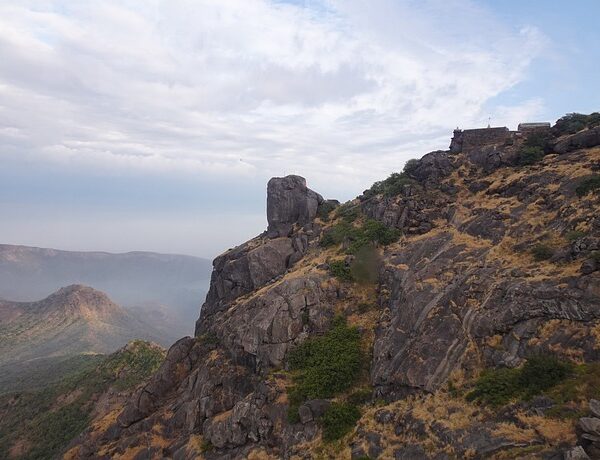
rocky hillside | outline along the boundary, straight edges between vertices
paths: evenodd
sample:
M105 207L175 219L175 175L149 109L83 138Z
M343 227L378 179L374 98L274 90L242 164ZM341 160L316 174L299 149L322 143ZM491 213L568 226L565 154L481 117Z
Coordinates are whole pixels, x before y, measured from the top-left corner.
M45 299L37 302L21 303L3 301L0 305L0 393L17 388L43 386L50 380L60 379L63 372L78 367L82 359L81 355L113 352L131 340L138 338L168 343L168 338L149 324L136 317L110 300L104 293L85 286L73 285L59 290Z
M5 458L18 460L56 458L94 417L106 417L118 410L125 401L129 391L154 372L164 359L165 351L157 345L148 342L134 341L109 356L95 355L59 383L38 391L20 391L0 396L0 458Z
M341 206L308 189L302 177L272 178L267 187L268 231L216 258L209 291L196 326L196 337L178 340L157 373L127 401L117 418L98 419L64 458L173 458L177 459L298 458L384 459L517 458L600 458L600 423L596 398L600 397L600 257L600 114L566 116L552 128L509 133L501 139L479 136L483 141L455 144L452 151L437 151L408 162L403 172L375 184L356 199Z
M211 269L209 260L196 257L145 252L133 252L118 254L102 252L80 252L0 244L0 298L24 302L30 302L42 298L64 286L75 284L87 285L106 293L117 303L127 308L133 308L163 324L163 329L167 334L177 338L193 332L192 324L197 318L201 300L206 294Z

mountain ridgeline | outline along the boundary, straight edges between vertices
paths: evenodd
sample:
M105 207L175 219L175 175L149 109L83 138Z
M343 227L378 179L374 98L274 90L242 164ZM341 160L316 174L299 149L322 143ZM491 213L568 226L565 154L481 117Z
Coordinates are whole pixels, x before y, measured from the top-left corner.
M209 291L196 324L196 333L173 344L159 370L129 398L117 415L99 417L65 454L65 458L163 458L186 459L290 458L399 459L502 458L600 458L600 265L600 118L594 115L568 115L552 127L524 125L517 133L502 129L457 131L450 150L429 153L342 206L311 191L300 176L272 178L267 187L268 231L215 258Z
M197 318L202 297L206 294L211 269L209 260L190 256L137 252L114 254L103 252L79 252L9 245L0 245L0 298L13 301L32 302L45 297L63 287L75 284L83 284L104 292L120 305L144 315L155 323L162 323L164 332L175 338L192 332L190 326Z
M61 289L44 299L36 302L0 302L0 394L12 390L42 387L61 379L71 370L75 370L95 355L110 353L123 346L133 339L143 339L160 343L170 343L170 337L148 322L111 301L106 294L86 286L72 285Z

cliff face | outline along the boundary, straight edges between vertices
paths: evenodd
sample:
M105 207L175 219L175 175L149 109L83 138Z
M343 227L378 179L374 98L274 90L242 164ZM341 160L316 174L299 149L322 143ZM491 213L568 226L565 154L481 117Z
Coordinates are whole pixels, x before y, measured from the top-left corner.
M268 231L215 259L210 289L196 326L196 337L182 339L172 347L159 371L132 396L116 419L99 422L67 453L67 457L180 458L460 458L561 456L580 441L591 456L597 448L575 428L578 416L586 415L588 399L597 395L590 385L600 356L600 224L598 195L592 191L596 171L600 169L600 148L589 128L573 135L545 138L547 154L529 162L531 138L517 138L511 143L472 145L458 153L436 151L408 164L404 174L393 175L337 209L308 188L298 176L271 179L268 186ZM302 371L303 360L337 373L334 362L319 363L317 337L329 337L339 323L339 316L360 335L363 372L321 395L311 386L299 400L299 389L314 377L316 370ZM517 374L538 356L550 356L577 368L534 394L511 396L494 407L466 394L481 394L481 371L497 368L502 376ZM566 382L578 389L561 399L550 394ZM322 426L327 440L335 434L341 441L332 444L321 440ZM345 425L353 419L345 431L327 431ZM571 416L554 416L565 409Z

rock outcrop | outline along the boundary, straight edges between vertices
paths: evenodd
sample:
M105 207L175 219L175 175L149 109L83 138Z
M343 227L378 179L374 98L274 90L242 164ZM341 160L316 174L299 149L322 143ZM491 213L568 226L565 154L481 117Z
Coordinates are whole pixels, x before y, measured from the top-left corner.
M590 176L600 160L600 148L579 148L567 154L549 155L533 166L517 166L516 156L526 141L499 129L487 145L477 145L473 136L465 145L454 142L455 152L435 151L412 163L392 192L370 192L329 214L318 207L329 205L298 176L271 179L267 188L268 231L215 259L210 289L196 325L196 337L177 341L158 372L134 394L115 420L99 421L68 454L72 459L101 448L107 457L236 459L241 458L316 458L317 454L331 458L582 458L595 455L597 402L591 404L592 417L582 418L577 429L573 417L556 417L563 412L579 413L583 396L578 394L566 403L549 392L510 401L495 409L467 399L483 369L515 369L537 356L548 354L576 364L589 363L577 372L593 373L600 358L600 296L598 195L579 197L575 191L582 178ZM307 340L335 330L335 315L341 316L360 333L364 368L350 389L300 399L292 390L301 377L290 363L290 351ZM359 410L360 420L334 448L319 437L327 423L345 424ZM375 282L359 282L363 254L375 255ZM588 386L590 378L575 388Z
M307 188L305 179L299 176L294 175L290 175L282 178L273 178L268 182L267 189L267 216L268 224L267 235L272 238L289 236L295 224L301 226L311 223L316 216L318 207L324 201L321 195Z

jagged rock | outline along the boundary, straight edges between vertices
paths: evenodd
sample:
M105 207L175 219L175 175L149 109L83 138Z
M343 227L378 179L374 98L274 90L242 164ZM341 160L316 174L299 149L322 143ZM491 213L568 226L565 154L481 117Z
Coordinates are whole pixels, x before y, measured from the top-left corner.
M367 442L368 446L367 452L369 457L373 459L377 459L383 451L381 444L381 438L382 438L380 434L375 432L369 432L365 434L365 438Z
M364 195L359 204L363 214L355 223L358 227L369 217L401 230L404 235L398 242L379 248L382 262L377 287L340 283L329 275L329 260L343 260L343 251L321 250L316 243L320 230L313 221L321 199L298 177L276 179L270 186L268 232L216 258L210 290L198 321L197 338L177 342L159 372L137 391L115 423L93 439L83 451L93 456L100 448L116 457L131 448L148 449L149 433L160 433L165 446L159 456L194 459L202 442L213 444L214 451L206 454L207 459L246 459L259 448L275 458L311 458L320 430L318 421L331 401L317 399L300 404L300 424L287 422L291 376L285 371L288 351L309 337L327 331L335 314L344 313L374 344L369 370L375 396L389 401L415 394L386 408L366 410L348 446L353 458L368 455L373 458L392 452L397 459L449 458L447 452L458 457L489 458L497 453L538 444L553 456L558 448L536 433L534 420L544 415L552 402L541 398L499 411L476 410L468 401L455 402L451 392L440 391L454 374L471 382L484 367L504 366L515 367L534 354L548 351L587 362L600 359L592 333L600 322L600 271L575 271L575 262L588 260L600 234L600 219L593 210L585 210L573 192L572 164L579 171L593 164L598 153L581 151L566 156L550 155L530 169L495 170L513 163L520 139L511 147L498 142L472 146L450 158L443 152L435 152L408 168L420 182L405 186L398 196ZM530 247L574 229L585 229L587 235L570 245L562 243L560 258L535 262ZM596 418L589 417L578 426L579 444L593 458L599 437ZM449 417L430 418L431 402ZM359 306L365 300L378 306L363 313ZM512 422L519 436L502 436ZM515 422L517 411L525 411L533 417ZM450 422L457 410L459 426ZM392 429L396 436L381 435ZM591 412L597 416L598 402Z
M466 154L467 159L473 164L483 169L483 170L487 175L500 167L514 164L516 160L517 156L516 150L496 145L485 145L469 150Z
M583 433L585 433L600 437L600 418L592 417L583 417L579 419L578 426Z
M385 271L382 278L384 288L389 294L386 304L389 320L380 321L376 333L371 374L378 395L395 398L416 389L435 391L453 370L460 366L469 342L498 334L525 338L527 327L537 327L533 320L567 319L575 321L588 321L600 318L600 277L595 273L587 277L556 280L549 282L510 277L499 281L498 268L482 267L462 272L458 260L482 257L486 250L479 247L467 248L461 244L453 244L451 234L442 233L423 241L417 241L389 260L391 264ZM504 363L509 363L525 353L523 342L518 341L507 349L503 357ZM432 286L425 290L420 287L417 280L437 279L447 275L448 281L441 287ZM453 275L449 278L448 267L453 267ZM561 281L566 287L559 289Z
M268 182L267 189L267 216L268 224L267 235L272 238L289 236L295 224L302 226L313 221L316 216L318 207L324 200L319 194L307 188L305 179L299 176L290 175L282 178L273 178Z
M320 417L324 415L326 411L331 405L331 401L324 399L313 399L315 400L310 400L305 403L310 409L315 419Z
M419 160L415 164L412 168L410 168L409 176L421 183L432 182L437 182L446 177L452 172L453 166L447 151L434 151L425 155Z
M214 260L209 291L205 302L202 307L202 315L212 315L227 308L230 302L271 282L277 280L302 258L309 246L309 233L291 232L294 225L306 225L315 218L318 206L323 200L321 196L306 187L305 179L299 176L287 176L283 178L274 178L270 180L267 189L267 202L269 226L267 233L268 238L258 237L225 252ZM200 333L200 319L196 326L196 336Z
M227 303L242 295L264 285L271 280L285 272L289 266L289 259L296 251L293 245L293 240L289 238L278 238L265 241L254 240L229 251L216 258L213 263L213 272L209 292L202 310L208 315L226 307Z
M599 401L595 399L591 399L589 403L589 407L591 412L594 417L600 418L600 401Z
M305 424L314 420L314 418L311 409L306 405L301 405L298 409L298 413L301 423Z
M567 153L575 150L594 147L600 145L600 127L596 127L588 130L584 130L557 141L553 148L553 151L559 154Z
M334 315L325 307L337 294L335 287L324 283L326 275L316 276L285 279L268 287L261 296L251 297L239 303L235 309L210 316L201 315L198 328L198 334L210 332L220 338L221 342L236 360L250 364L257 370L264 370L281 365L287 351L296 339L302 336L305 327L310 327L315 331L324 331Z
M564 460L590 460L590 458L585 451L582 446L577 446L565 452L564 456Z
M188 375L194 363L190 354L196 342L194 338L186 337L176 342L169 350L164 362L149 382L136 392L132 399L118 417L118 424L122 427L127 427L145 417L154 411L163 397L174 390L181 379L181 375Z
M459 229L471 235L491 240L494 243L498 243L504 236L506 229L504 221L508 219L507 215L496 210L481 210L477 216L463 224Z
M395 460L426 460L430 458L422 447L418 445L410 445L412 446L407 446L394 450L394 456Z
M382 409L375 412L374 417L375 421L380 424L387 424L393 422L395 418L394 413L388 410Z

